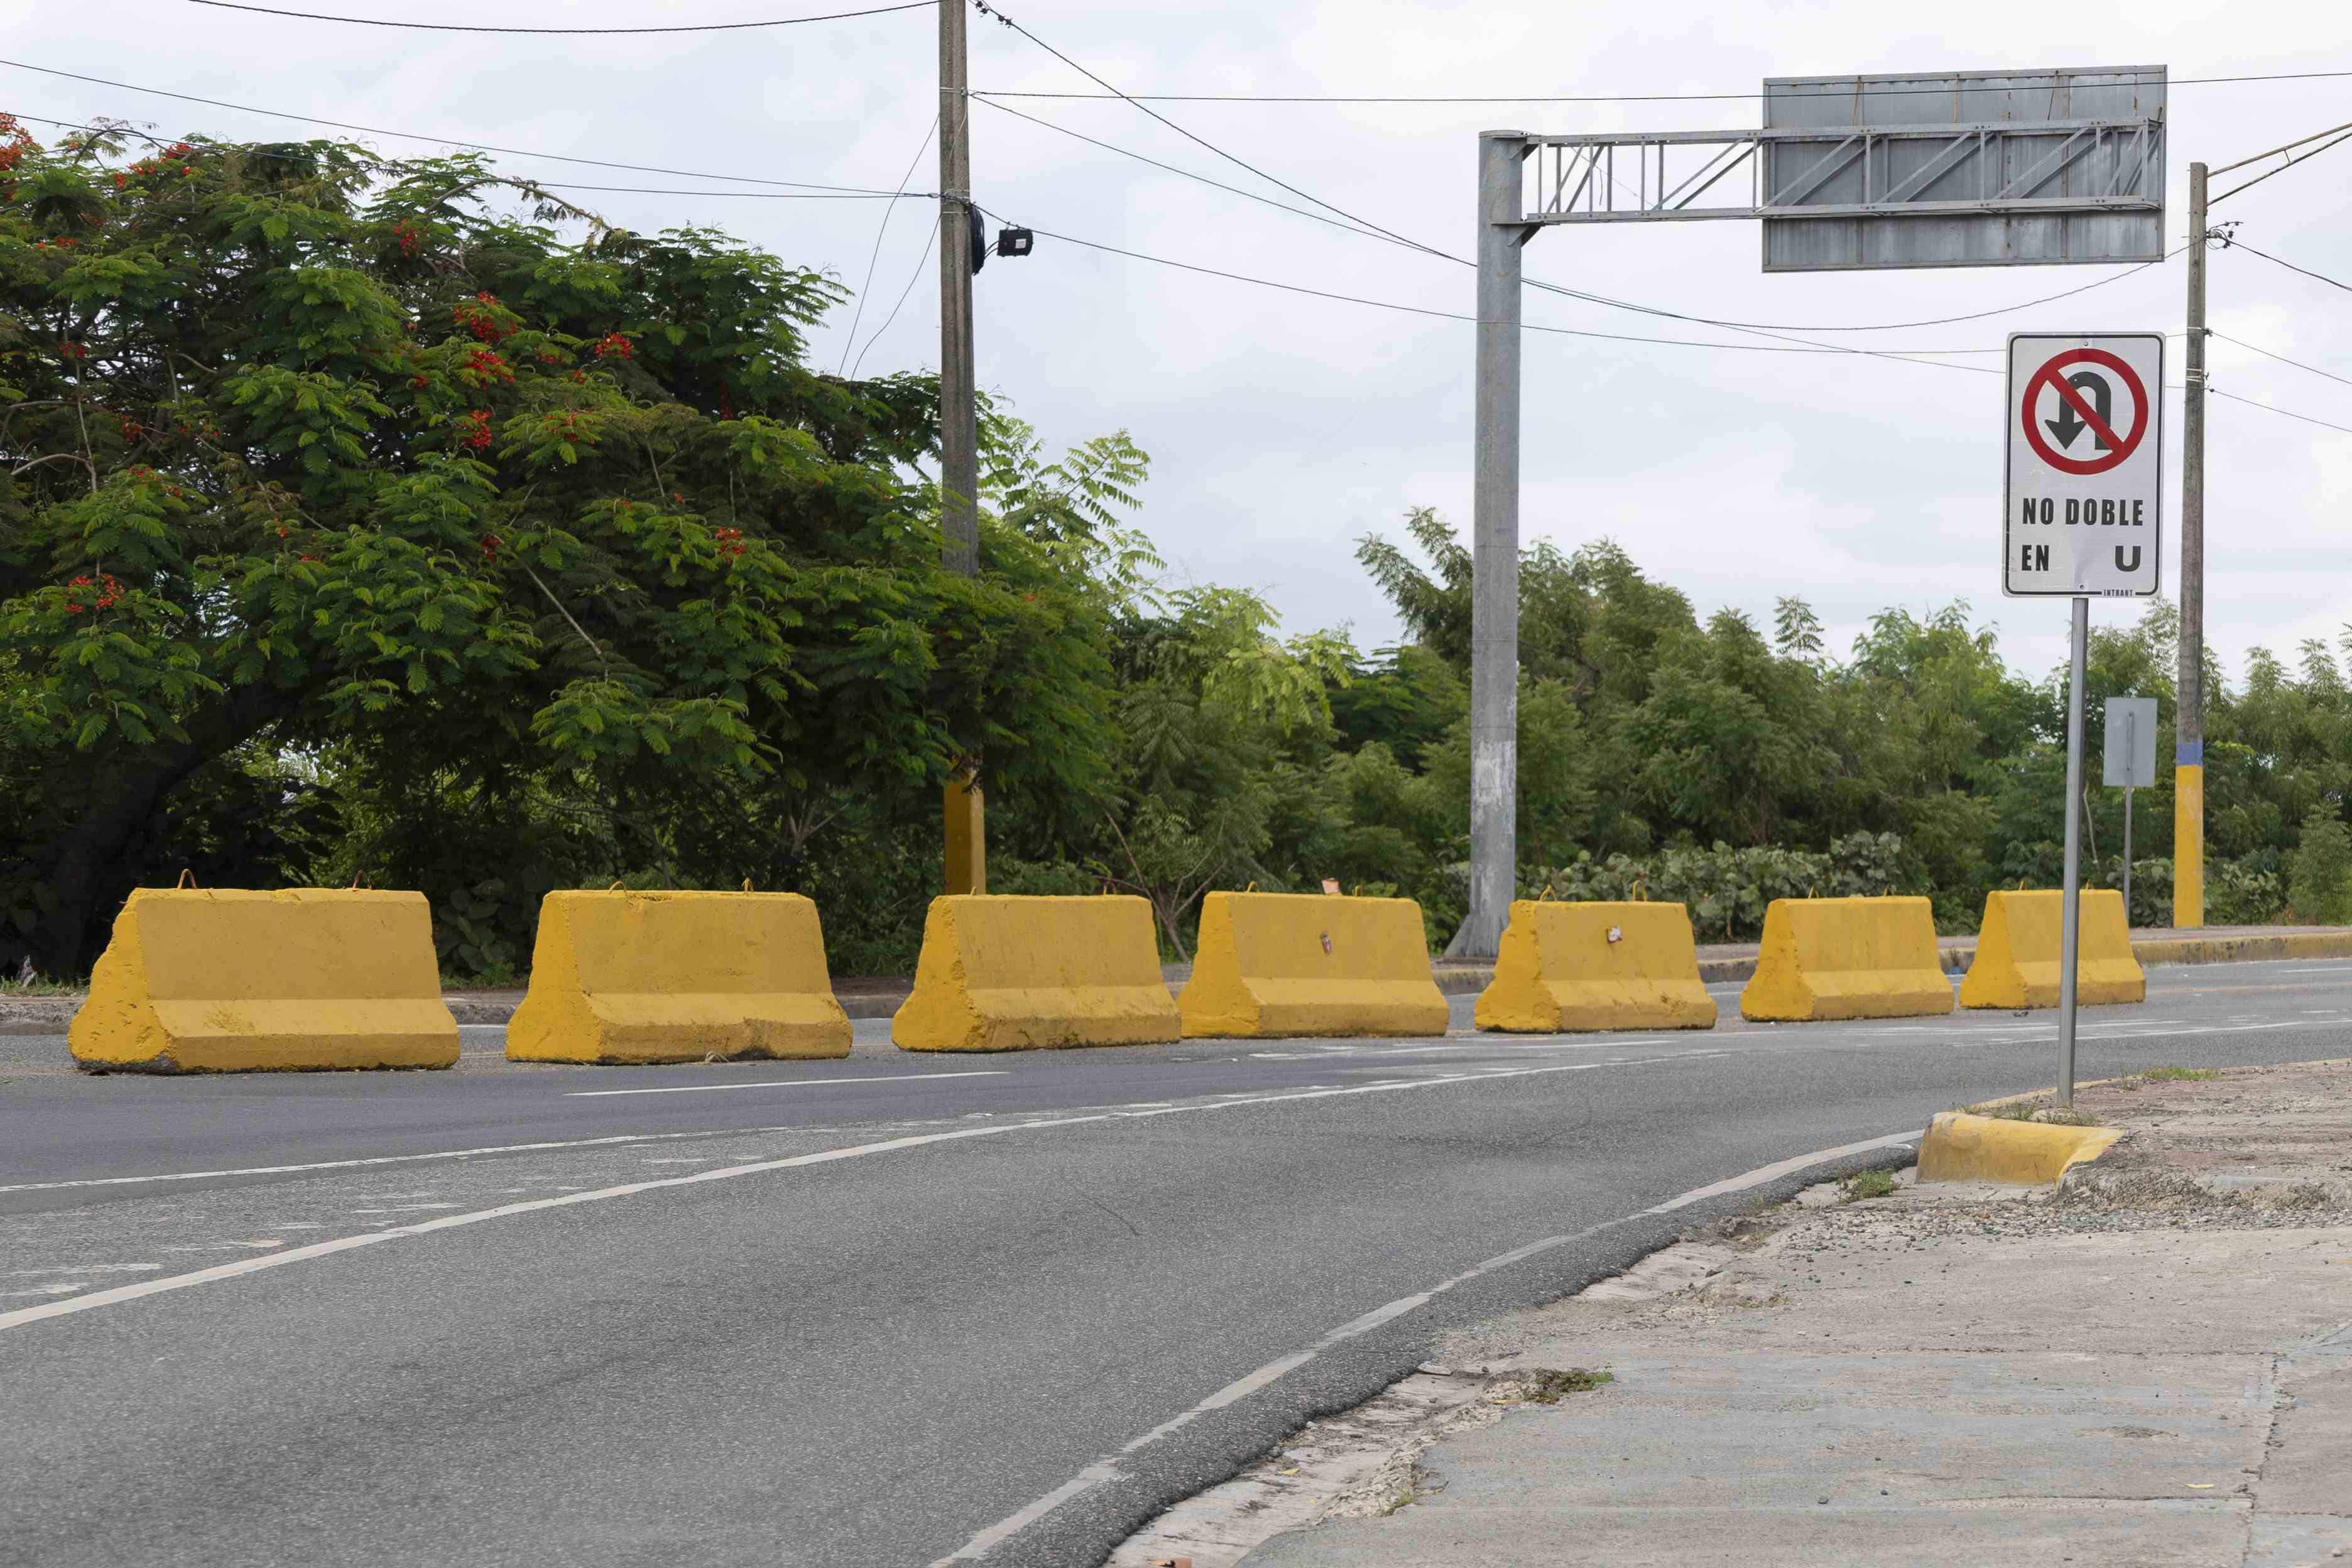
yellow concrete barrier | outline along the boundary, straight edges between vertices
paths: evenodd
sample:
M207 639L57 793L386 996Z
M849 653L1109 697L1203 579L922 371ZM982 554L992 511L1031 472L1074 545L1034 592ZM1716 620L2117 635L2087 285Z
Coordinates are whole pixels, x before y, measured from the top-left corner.
M1434 984L1421 909L1412 900L1296 894L1218 891L1204 899L1192 974L1178 999L1183 1036L1253 1037L1444 1035L1448 1025L1448 1003Z
M903 1049L927 1051L993 1051L1165 1042L1180 1037L1181 1018L1160 966L1151 910L1141 898L954 895L935 899L929 908L914 986L893 1019L892 1038Z
M1921 1182L1973 1181L2027 1185L2052 1184L2070 1167L2096 1158L2121 1139L2121 1131L2111 1128L2074 1127L1947 1112L1935 1115L1918 1152L1917 1180Z
M850 1054L852 1026L832 993L816 907L804 896L785 893L615 890L552 892L542 902L529 992L508 1026L506 1054L512 1060L639 1064L748 1058L832 1058Z
M1954 1006L1952 989L1940 966L1930 901L1919 897L1774 900L1769 906L1756 972L1740 996L1742 1016L1756 1021L1800 1021L1913 1016L1950 1013Z
M1693 933L1684 904L1662 902L1548 902L1514 901L1499 949L1493 981L1477 999L1473 1015L1477 1029L1546 1033L1630 1029L1710 1028L1718 1013L1699 975Z
M1990 892L1974 956L1958 995L1963 1007L2011 1009L2056 1007L2059 999L2063 892L2055 889ZM2115 889L2083 889L2080 894L2076 994L2081 1005L2144 1002L2146 977L2130 942L2121 893Z
M419 892L363 889L137 889L124 904L92 974L89 996L69 1025L69 1049L78 1065L107 1070L208 1072L451 1067L459 1056L458 1030L442 997L427 901Z

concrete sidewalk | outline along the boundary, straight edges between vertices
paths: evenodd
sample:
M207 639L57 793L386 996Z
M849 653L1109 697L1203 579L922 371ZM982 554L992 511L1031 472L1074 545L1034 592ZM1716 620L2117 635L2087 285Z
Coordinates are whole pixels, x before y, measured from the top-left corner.
M2224 1070L2209 1080L2127 1079L2085 1089L2077 1104L2128 1136L2054 1191L1899 1184L1892 1196L1857 1201L1826 1186L1774 1211L1724 1222L1570 1300L1487 1323L1439 1347L1436 1361L1369 1405L1315 1424L1244 1474L1167 1514L1110 1559L1116 1568L1189 1558L1192 1568L1531 1568L1561 1564L2181 1564L2267 1568L2352 1562L2352 1063Z

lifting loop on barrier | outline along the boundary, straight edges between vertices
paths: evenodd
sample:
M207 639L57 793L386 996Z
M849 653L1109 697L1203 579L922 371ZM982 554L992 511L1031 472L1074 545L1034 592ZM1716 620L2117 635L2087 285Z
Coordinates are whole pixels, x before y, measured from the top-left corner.
M372 882L363 872L355 872L348 890L372 889Z
M182 889L193 889L198 887L194 876L192 868L184 868L176 886Z
M742 881L741 890L747 894L754 891L753 880L747 877Z
M628 890L623 881L616 879L610 884L607 891L625 891Z

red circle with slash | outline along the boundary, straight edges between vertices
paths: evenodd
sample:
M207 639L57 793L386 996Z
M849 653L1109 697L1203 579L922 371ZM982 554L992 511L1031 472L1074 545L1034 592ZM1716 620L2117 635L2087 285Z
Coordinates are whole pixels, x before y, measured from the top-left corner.
M2150 425L2149 404L2145 386L2126 361L2105 350L2085 348L2063 353L2045 362L2028 382L2021 405L2024 436L2036 454L2049 466L2066 474L2084 476L2106 472L2126 460L2137 448ZM2068 458L2047 444L2035 415L2035 405L2044 385L2053 388L2082 421L2109 446L2106 453L2084 460ZM2086 363L2115 373L2133 399L2136 416L2127 435L2119 437L2095 411L2078 391L2059 375L2061 370Z

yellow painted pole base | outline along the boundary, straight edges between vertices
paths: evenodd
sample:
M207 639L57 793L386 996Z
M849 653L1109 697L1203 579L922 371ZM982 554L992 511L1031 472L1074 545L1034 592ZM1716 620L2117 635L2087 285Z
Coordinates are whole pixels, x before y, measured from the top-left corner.
M2173 927L2179 929L2199 929L2205 925L2203 860L2204 839L2203 771L2201 763L2176 766Z
M964 775L950 777L943 791L944 834L946 862L945 892L950 895L971 895L986 893L984 794Z

